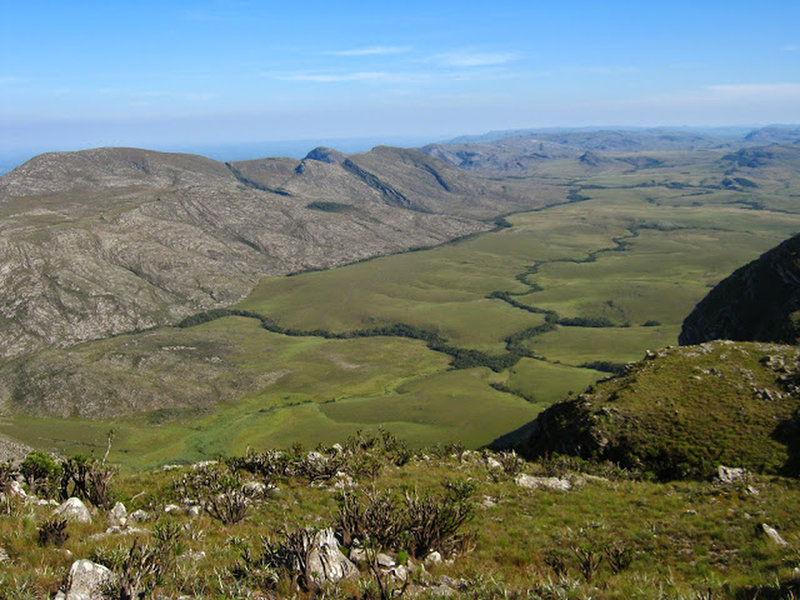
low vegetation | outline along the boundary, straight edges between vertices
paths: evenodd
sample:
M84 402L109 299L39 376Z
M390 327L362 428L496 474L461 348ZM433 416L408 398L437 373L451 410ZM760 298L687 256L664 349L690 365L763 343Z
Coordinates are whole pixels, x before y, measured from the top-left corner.
M206 599L274 597L317 598L531 598L792 598L798 591L800 520L796 510L800 489L797 480L748 472L745 480L726 483L708 480L657 483L616 465L558 456L525 463L512 453L475 452L453 444L415 452L386 432L353 436L346 443L309 452L300 449L254 451L217 462L115 475L110 498L127 506L127 518L110 529L106 511L87 502L93 514L91 524L53 518L44 498L58 498L56 490L39 487L41 501L14 497L7 491L0 516L1 597L19 599L47 598L69 587L68 572L73 561L84 558L107 567L113 574L102 589L108 600L191 597ZM332 577L333 553L320 564L315 553L319 543L336 545L353 563ZM224 495L243 507L234 519L218 505ZM780 545L764 534L762 523L777 531L787 545Z

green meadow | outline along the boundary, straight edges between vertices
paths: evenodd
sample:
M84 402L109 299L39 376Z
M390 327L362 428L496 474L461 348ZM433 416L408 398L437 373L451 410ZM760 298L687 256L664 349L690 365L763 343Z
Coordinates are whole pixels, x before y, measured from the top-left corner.
M572 183L580 200L506 217L512 226L429 249L373 259L331 270L263 280L235 309L265 317L294 336L267 331L256 317L225 317L190 327L160 329L39 353L1 368L28 374L27 397L33 412L5 415L0 431L35 446L66 451L102 451L108 429L115 429L114 459L137 469L165 462L185 462L262 447L336 442L357 430L383 426L417 447L458 440L477 448L533 419L542 409L608 374L594 370L639 359L647 349L676 344L683 319L716 282L800 229L800 215L775 200L777 210L753 209L750 194L705 186L700 162L681 176L697 187L679 188L657 184L665 178L663 169L599 176ZM509 368L492 370L487 363L453 370L449 354L432 350L423 339L382 336L348 338L345 334L401 323L435 334L452 348L478 350L482 356L508 356L507 338L515 334L520 344ZM54 379L63 387L60 403L76 405L65 414L80 414L80 406L95 397L98 408L90 420L34 417L53 408L41 390ZM761 182L758 195L779 194L786 184L778 180ZM128 407L123 414L113 413L111 399Z

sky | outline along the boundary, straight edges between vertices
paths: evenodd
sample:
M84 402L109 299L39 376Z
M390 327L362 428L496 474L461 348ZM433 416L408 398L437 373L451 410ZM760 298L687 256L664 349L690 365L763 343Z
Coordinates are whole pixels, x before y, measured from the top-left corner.
M494 130L550 127L748 125L800 122L800 0L724 1L540 1L403 0L398 2L198 0L74 1L0 0L0 157L105 145L139 146L160 149L243 145L292 140L431 141Z

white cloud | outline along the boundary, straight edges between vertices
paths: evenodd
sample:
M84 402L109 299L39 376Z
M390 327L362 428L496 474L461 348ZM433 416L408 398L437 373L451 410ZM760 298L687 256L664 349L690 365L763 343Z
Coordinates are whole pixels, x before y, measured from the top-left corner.
M515 60L518 56L514 53L483 53L461 52L448 53L440 54L434 57L435 61L444 66L453 67L474 67L500 65Z
M276 78L286 81L326 82L340 82L361 81L382 79L386 79L388 75L382 72L354 72L356 73L334 74L298 74L279 76Z
M329 55L342 56L364 56L397 54L409 52L411 49L410 47L392 46L375 46L371 47L367 47L351 49L325 52Z

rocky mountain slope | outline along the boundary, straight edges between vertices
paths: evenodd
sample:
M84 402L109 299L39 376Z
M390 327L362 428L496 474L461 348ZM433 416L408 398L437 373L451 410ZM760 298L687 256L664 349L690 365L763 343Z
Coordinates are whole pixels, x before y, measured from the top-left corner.
M683 345L695 344L709 340L720 339L788 343L796 343L800 329L800 235L796 235L735 272L721 282L700 302L683 323L679 341Z
M261 277L317 268L323 268L420 246L434 245L457 237L491 228L496 215L538 205L531 190L517 191L497 182L472 176L423 153L386 147L348 157L327 149L316 149L303 160L267 159L227 164L197 156L121 148L104 148L77 152L40 155L0 179L0 356L10 357L48 346L59 346L174 322L199 310L228 305L242 298Z

